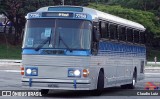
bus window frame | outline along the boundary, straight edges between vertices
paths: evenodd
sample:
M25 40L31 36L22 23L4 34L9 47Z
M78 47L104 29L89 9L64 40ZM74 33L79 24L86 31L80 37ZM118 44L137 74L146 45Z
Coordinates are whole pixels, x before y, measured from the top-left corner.
M100 38L101 36L100 40L107 41L119 42L131 44L141 45L145 45L144 44L139 42L139 41L138 42L137 44L135 41L135 33L134 32L135 30L139 32L139 38L137 39L140 40L140 33L145 33L139 29L136 29L128 26L128 27L121 24L116 23L112 22L111 22L108 20L104 20L100 19L98 22L98 25L99 27L98 27L100 35L101 35ZM102 28L100 28L101 23L100 25L101 22L105 23L106 24L108 25L105 25L105 29L106 27L104 34L103 32L103 37L100 29ZM128 38L129 40L127 33L128 35L127 29L130 29L132 32L132 41L128 41ZM117 28L114 30L116 30L112 36L114 35L114 38L111 37L111 28L110 30L111 25L113 25ZM119 28L123 29L122 30L121 32L124 32L123 36L122 34L122 39L120 39L120 32ZM117 34L117 38L115 40L115 34ZM106 33L108 33L108 37L107 34Z

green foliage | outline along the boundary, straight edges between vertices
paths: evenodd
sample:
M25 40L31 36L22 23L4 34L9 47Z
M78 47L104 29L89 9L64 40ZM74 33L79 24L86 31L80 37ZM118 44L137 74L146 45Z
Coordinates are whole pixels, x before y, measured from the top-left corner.
M156 50L148 50L147 57L147 61L154 61L154 57L156 56L157 57L157 61L160 62L160 51Z
M154 31L156 35L157 36L155 37L160 36L156 34L159 33L160 23L160 0L109 0L109 4L112 5L121 5L123 7L128 8L132 8L134 9L146 11L154 13L156 16L154 19L154 23L156 27L153 26L153 23L152 26L152 27L149 27L153 30L152 31ZM152 28L154 27L154 28L154 29Z
M109 3L113 5L120 5L124 7L137 9L146 10L144 11L157 10L159 7L160 1L158 0L109 0Z
M115 15L123 18L137 22L145 26L145 28L146 28L152 32L156 34L156 36L160 36L160 29L158 25L157 27L156 20L156 16L154 15L155 14L150 12L144 11L131 9L125 8L121 6L117 5L113 6L100 4L91 3L89 6L89 7L97 9L101 11Z
M1 44L0 47L0 59L21 59L21 47L19 46L13 46L9 45L7 46L3 44Z

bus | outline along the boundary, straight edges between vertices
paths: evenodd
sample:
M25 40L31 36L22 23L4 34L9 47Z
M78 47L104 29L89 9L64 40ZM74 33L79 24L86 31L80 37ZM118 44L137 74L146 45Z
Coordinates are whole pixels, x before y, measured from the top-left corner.
M137 81L144 79L144 68L146 61L145 33L144 34L145 28L141 24L128 20L106 13L90 8L78 6L47 6L39 9L35 12L28 13L26 17L27 23L26 21L25 31L22 49L22 65L21 69L22 81L22 87L32 88L40 90L42 94L47 94L50 89L55 90L92 90L95 95L100 95L103 89L108 87L119 86L123 88L129 88L134 89Z

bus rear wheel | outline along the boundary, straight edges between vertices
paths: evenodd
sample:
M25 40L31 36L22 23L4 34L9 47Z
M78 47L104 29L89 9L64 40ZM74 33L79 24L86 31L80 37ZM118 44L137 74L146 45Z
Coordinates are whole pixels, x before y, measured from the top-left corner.
M135 71L133 74L132 81L132 83L128 84L128 88L130 89L134 89L135 87L136 82L137 80L137 76L135 75L137 75Z
M135 85L137 81L137 73L134 71L132 79L132 83L124 85L121 85L121 88L126 89L134 89L135 87Z
M92 95L94 96L98 96L102 94L104 87L104 72L101 70L99 73L97 85L97 89L92 91Z

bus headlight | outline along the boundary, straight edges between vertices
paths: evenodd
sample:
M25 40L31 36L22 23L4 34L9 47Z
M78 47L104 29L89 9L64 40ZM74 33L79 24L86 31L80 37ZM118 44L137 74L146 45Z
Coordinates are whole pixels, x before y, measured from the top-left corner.
M29 76L32 72L31 69L27 68L29 69L26 69L26 72Z
M80 74L80 70L75 70L74 73L75 76L80 76L81 72Z
M68 71L68 77L81 77L81 70L72 68L69 68Z
M27 67L25 70L25 76L38 76L38 68L36 67Z

